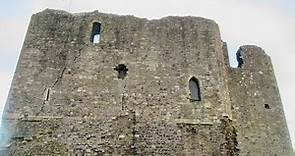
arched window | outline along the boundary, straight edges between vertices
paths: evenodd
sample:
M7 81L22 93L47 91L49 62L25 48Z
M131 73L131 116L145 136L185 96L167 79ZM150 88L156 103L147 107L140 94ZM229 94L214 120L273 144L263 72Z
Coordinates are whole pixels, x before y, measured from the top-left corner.
M100 38L101 24L97 22L94 22L92 26L92 28L90 40L91 43L95 44L100 42Z
M189 81L189 87L191 95L191 100L194 101L201 101L201 95L200 91L199 82L195 77L192 77Z

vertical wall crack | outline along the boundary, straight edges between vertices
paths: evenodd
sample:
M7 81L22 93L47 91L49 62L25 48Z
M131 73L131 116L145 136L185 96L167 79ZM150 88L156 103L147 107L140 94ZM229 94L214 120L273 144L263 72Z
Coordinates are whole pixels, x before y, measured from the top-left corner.
M123 91L122 90L121 104L121 109L124 110L125 110L125 92L126 84L124 84Z

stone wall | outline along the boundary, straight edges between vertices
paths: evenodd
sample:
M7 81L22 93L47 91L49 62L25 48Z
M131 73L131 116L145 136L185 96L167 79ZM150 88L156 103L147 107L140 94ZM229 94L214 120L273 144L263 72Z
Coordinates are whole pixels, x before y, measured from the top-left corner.
M261 48L254 46L241 46L238 52L243 60L243 63L240 68L230 70L230 77L231 75L230 86L231 90L230 93L233 105L233 116L238 134L239 149L241 150L240 155L260 156L261 155L286 156L291 154L292 149L286 122L285 119L282 105L270 58Z
M232 99L235 109L239 100L229 96L239 97L229 90L240 89L234 82L240 78L234 76L235 69L229 68L226 46L221 40L218 25L213 21L198 17L167 17L157 20L150 20L138 18L131 16L121 16L96 12L79 14L70 14L66 12L47 9L32 16L5 109L5 114L3 119L11 130L11 137L8 149L8 154L13 155L75 155L183 155L237 155L241 149L246 150L250 146L246 141L240 140L239 132L243 127L238 123L242 123L248 119L237 112L232 113ZM192 101L188 82L193 77L197 78L200 85L201 101ZM100 41L97 45L90 42L91 31L93 22L101 23ZM125 78L119 78L115 68L120 64L124 64L129 69ZM284 121L283 112L279 112L280 121ZM287 135L285 127L283 127L283 135Z

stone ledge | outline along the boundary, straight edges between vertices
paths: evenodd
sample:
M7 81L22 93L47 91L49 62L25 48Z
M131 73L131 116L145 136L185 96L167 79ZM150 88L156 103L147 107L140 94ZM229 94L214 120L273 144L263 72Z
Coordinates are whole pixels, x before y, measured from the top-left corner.
M63 117L59 116L25 116L14 115L7 117L3 118L3 120L18 120L22 121L35 122L39 122L43 120L58 119L63 119Z
M195 125L211 125L209 126L213 125L213 122L211 121L201 121L193 119L176 119L175 122L176 120L176 124L180 124Z
M39 122L43 120L54 119L63 119L63 117L57 116L27 116L29 117L20 118L21 121L35 122Z

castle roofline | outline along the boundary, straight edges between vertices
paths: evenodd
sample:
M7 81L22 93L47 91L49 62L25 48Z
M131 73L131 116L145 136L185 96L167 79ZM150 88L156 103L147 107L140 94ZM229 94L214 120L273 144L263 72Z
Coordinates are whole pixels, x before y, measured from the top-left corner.
M166 16L159 18L150 18L152 19L143 18L131 15L122 15L99 12L100 11L96 10L89 12L72 13L62 10L54 9L46 8L46 9L40 12L36 13L37 14L58 14L63 15L80 16L85 16L98 15L102 15L119 16L131 17L135 18L150 21L167 20L175 19L173 20L182 19L191 19L199 21L206 23L211 24L218 26L218 25L214 20L202 17L196 16Z
M250 51L256 54L256 55L260 55L264 56L262 55L269 57L269 56L264 50L264 49L256 45L243 45L241 46L240 46L238 51L241 50L246 52L245 54L248 52L246 51Z

